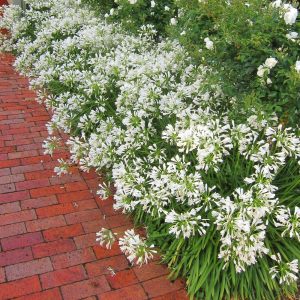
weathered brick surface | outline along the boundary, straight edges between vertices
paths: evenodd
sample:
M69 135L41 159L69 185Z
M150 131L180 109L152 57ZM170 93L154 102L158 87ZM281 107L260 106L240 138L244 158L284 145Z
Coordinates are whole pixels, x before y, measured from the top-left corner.
M23 174L14 174L16 175L12 175L2 176L0 178L0 184L14 183L22 181L26 180L25 179L25 178Z
M120 250L116 242L110 251L95 242L95 233L103 227L110 228L119 235L133 226L129 218L113 210L113 196L103 202L95 193L101 181L95 172L83 173L75 166L71 168L72 174L60 177L56 176L53 171L57 158L71 156L64 149L51 156L43 155L42 142L47 134L45 125L51 118L43 106L34 101L35 94L28 90L28 80L21 77L12 69L13 56L0 54L0 300L16 299L21 300L74 300L78 299L93 300L141 300L145 299L166 300L186 300L187 296L180 281L171 284L166 278L168 272L167 268L154 262L142 267L132 267ZM68 137L62 133L62 137L65 142Z
M99 277L95 278L64 286L61 288L63 297L66 300L74 300L81 299L85 297L91 296L104 293L110 290L112 290L111 289L104 275Z
M6 225L4 226L0 226L0 239L3 238L7 237L21 234L26 232L26 230L25 223L21 222L23 223L18 223Z
M73 224L75 225L64 226L62 227L49 229L44 231L43 234L46 241L51 241L61 239L69 238L74 237L80 235L84 233L81 224Z
M93 209L95 210L82 211L69 214L68 213L65 217L68 224L72 224L85 222L87 221L99 219L103 216L100 210L98 209Z
M152 298L154 300L189 300L189 296L188 298L186 291L183 289L180 290L166 294L164 294L164 295Z
M60 292L58 288L54 288L54 289L44 291L32 294L29 295L16 298L15 300L62 300L62 297Z
M60 240L34 245L32 248L33 253L35 258L38 258L52 256L61 253L69 252L75 250L75 245L73 240L71 239L63 239L65 240Z
M142 300L149 299L146 294L142 286L140 285L134 285L120 289L112 291L102 294L98 295L98 299L103 300L121 300L119 299L126 300Z
M78 250L54 256L51 258L53 265L55 269L60 269L72 266L89 262L93 261L96 259L94 253L91 248L87 248Z
M81 265L77 266L76 266L65 269L58 270L51 272L43 274L40 277L43 289L47 289L59 286L61 286L86 279L87 277L84 267Z
M5 273L4 268L0 267L0 283L1 283L5 282L6 278L5 277Z
M1 194L0 192L0 203L4 203L13 202L21 200L29 199L30 197L29 192L27 191L19 191L21 192L16 192L5 194L7 193Z
M118 272L114 275L108 274L110 275L106 275L106 278L113 290L114 289L119 289L128 286L138 283L138 279L133 271L134 270L129 269L127 270L123 270Z
M20 211L21 209L19 202L10 202L12 203L8 203L0 205L0 214L6 214L14 212Z
M94 246L93 249L95 254L97 258L98 259L102 259L114 256L121 255L122 253L117 243L114 243L111 249L107 249L106 247L103 247L99 245Z
M136 275L141 282L144 281L158 277L165 274L165 275L168 274L168 269L166 268L167 267L156 262L150 262L149 264L140 266L134 267L134 271Z
M144 289L150 298L167 294L172 292L177 291L183 288L183 284L182 282L178 280L174 282L170 282L165 275L164 277L158 277L142 283Z
M49 180L47 179L38 179L34 180L30 180L21 182L17 182L15 185L17 190L25 190L37 188L48 186L50 185Z
M13 265L12 265L5 267L6 276L9 281L27 277L38 274L41 274L52 271L53 269L51 262L49 257L46 258L38 259Z
M87 234L75 237L74 240L77 248L80 249L85 248L87 247L96 245L95 235L94 233L90 233L88 234Z
M40 282L38 276L32 276L34 277L29 277L15 281L6 283L0 284L0 299L6 300L21 296L26 295L37 292L42 290L41 289Z
M100 260L86 264L86 269L90 277L93 277L101 275L110 275L109 268L111 268L116 272L127 269L129 266L129 264L125 256L121 255L120 256L116 256L111 258Z
M21 208L23 209L27 209L38 208L51 205L57 204L57 201L56 196L52 195L54 196L43 197L32 199L28 199L21 202Z
M18 212L8 214L0 215L0 225L4 225L21 222L25 221L32 220L36 219L36 214L34 210L26 210Z
M84 229L85 233L95 233L99 231L102 227L108 228L108 225L104 217L103 216L99 219L93 220L91 221L83 222L82 225Z
M7 266L12 265L18 263L29 261L33 259L33 257L31 249L28 247L25 248L12 250L10 251L1 252L0 255L0 266Z
M86 200L92 198L92 196L89 190L82 190L84 191L79 191L73 192L63 193L59 195L58 194L58 198L59 202L63 203L70 202L74 202L82 200Z
M32 221L26 222L26 225L28 232L31 232L43 230L51 228L60 227L66 225L66 224L65 220L63 216L55 216L53 217L45 218Z

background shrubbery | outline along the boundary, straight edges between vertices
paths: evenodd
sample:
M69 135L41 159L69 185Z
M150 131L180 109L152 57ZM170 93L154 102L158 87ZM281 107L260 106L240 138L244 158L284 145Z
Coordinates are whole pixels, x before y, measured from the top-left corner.
M162 36L177 39L186 48L196 64L205 64L211 67L216 71L210 79L212 83L219 83L229 102L233 97L241 107L247 110L252 107L278 113L284 123L299 124L300 94L300 76L295 69L295 62L300 59L299 47L300 43L300 21L290 25L285 23L282 10L273 6L271 0L253 0L249 1L241 0L230 1L224 0L211 0L207 1L191 0L168 0L160 1L138 0L132 5L129 0L108 1L86 0L96 7L100 7L102 12L107 15L107 20L120 22L126 29L136 33L143 26L150 23L157 32L157 36ZM257 76L258 67L269 57L277 58L278 64L271 71L269 75L262 78ZM205 38L209 38L214 45L212 50L205 48ZM299 36L293 39L286 36L292 32ZM293 4L296 8L298 3L294 0Z

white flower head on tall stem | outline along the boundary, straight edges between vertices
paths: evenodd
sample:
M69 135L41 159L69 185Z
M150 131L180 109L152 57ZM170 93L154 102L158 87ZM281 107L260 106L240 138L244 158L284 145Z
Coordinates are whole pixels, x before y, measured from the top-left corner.
M282 236L288 236L291 238L296 238L299 242L300 240L300 208L295 206L294 213L291 212L290 208L287 208L283 206L282 206L277 209L277 210L275 214L274 223L276 227L280 227L283 229Z
M270 274L273 280L274 278L279 279L279 283L281 284L285 284L289 285L297 283L299 271L298 268L298 261L299 260L295 259L292 261L288 262L284 262L279 252L275 255L271 255L271 257L277 264L274 266L270 268Z
M69 174L70 170L70 162L63 159L58 159L59 166L54 167L54 172L59 176L61 176L65 174Z
M139 265L145 264L149 263L147 262L152 259L154 254L158 252L154 249L154 245L149 245L147 244L145 239L142 238L131 229L126 231L125 232L124 237L119 239L119 243L121 251L126 255L128 259L131 263L135 263Z
M203 219L195 208L190 211L185 213L178 214L174 210L170 212L166 215L165 222L171 224L169 231L171 234L175 234L176 238L178 238L182 235L185 239L195 235L198 232L200 236L205 235L207 226L209 227L208 219Z
M104 228L103 228L98 232L96 234L96 241L99 242L100 245L106 247L107 249L111 249L116 239L115 236L111 230Z
M61 144L61 139L59 137L53 136L49 136L44 142L42 146L45 150L44 149L44 154L48 154L52 156L55 150L59 148Z

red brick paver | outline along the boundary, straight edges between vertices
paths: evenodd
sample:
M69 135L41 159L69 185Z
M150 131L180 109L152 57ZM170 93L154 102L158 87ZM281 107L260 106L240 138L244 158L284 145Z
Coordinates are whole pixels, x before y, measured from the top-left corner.
M102 227L114 228L114 232L122 232L132 226L130 219L112 210L112 200L103 201L94 195L99 181L95 172L82 173L75 167L71 176L55 177L52 170L58 156L42 155L42 141L46 134L45 124L50 118L45 108L34 100L35 94L28 89L28 82L14 71L11 65L14 57L0 54L0 258L0 299L52 300L69 299L112 300L171 299L182 300L187 299L183 283L178 280L172 284L166 278L168 272L167 268L154 262L142 267L132 267L116 244L112 250L106 250L95 243L95 232ZM113 277L110 268L116 273Z

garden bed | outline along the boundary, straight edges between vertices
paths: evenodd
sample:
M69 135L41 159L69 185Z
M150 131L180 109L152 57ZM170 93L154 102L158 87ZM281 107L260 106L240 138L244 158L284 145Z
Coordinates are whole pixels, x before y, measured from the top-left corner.
M300 28L295 7L277 1L270 5L265 1L251 1L227 6L228 17L218 19L218 14L207 18L207 11L213 7L220 13L223 9L214 1L192 2L186 6L180 2L162 6L152 1L120 1L119 6L103 6L108 12L95 13L90 6L71 0L62 3L30 0L26 12L18 8L6 8L0 26L10 30L11 37L3 37L2 48L17 53L16 68L31 79L31 86L37 90L39 97L54 113L48 127L50 136L45 142L46 153L51 154L61 145L54 132L61 130L71 135L68 144L72 155L70 161L59 160L59 166L55 169L58 174L68 173L69 164L78 163L85 172L92 168L106 175L106 182L98 191L104 200L115 189L115 208L132 215L137 225L144 226L147 232L146 240L130 230L118 241L123 251L133 263L141 264L149 261L159 247L172 272L171 277L185 276L190 296L208 299L277 299L284 296L293 296L297 289L300 227L299 190L300 177L299 172L300 142L296 118L300 83L299 41L292 30ZM140 17L130 14L131 21L122 13L135 9L141 12L141 3L145 4L151 15L151 9L161 9L167 13L161 27L146 22L134 24ZM242 31L242 23L228 24L230 15L238 12L250 15L256 31L250 36ZM280 43L286 43L283 49L251 49L252 44L275 43L273 34L263 35L275 19ZM98 240L104 246L111 247L116 239L112 231L102 229L98 234ZM198 30L201 46L193 41L194 33L184 32L185 24L189 24L192 15L197 16L194 26ZM239 45L232 39L236 29L245 37ZM225 49L234 45L236 49L232 53Z

